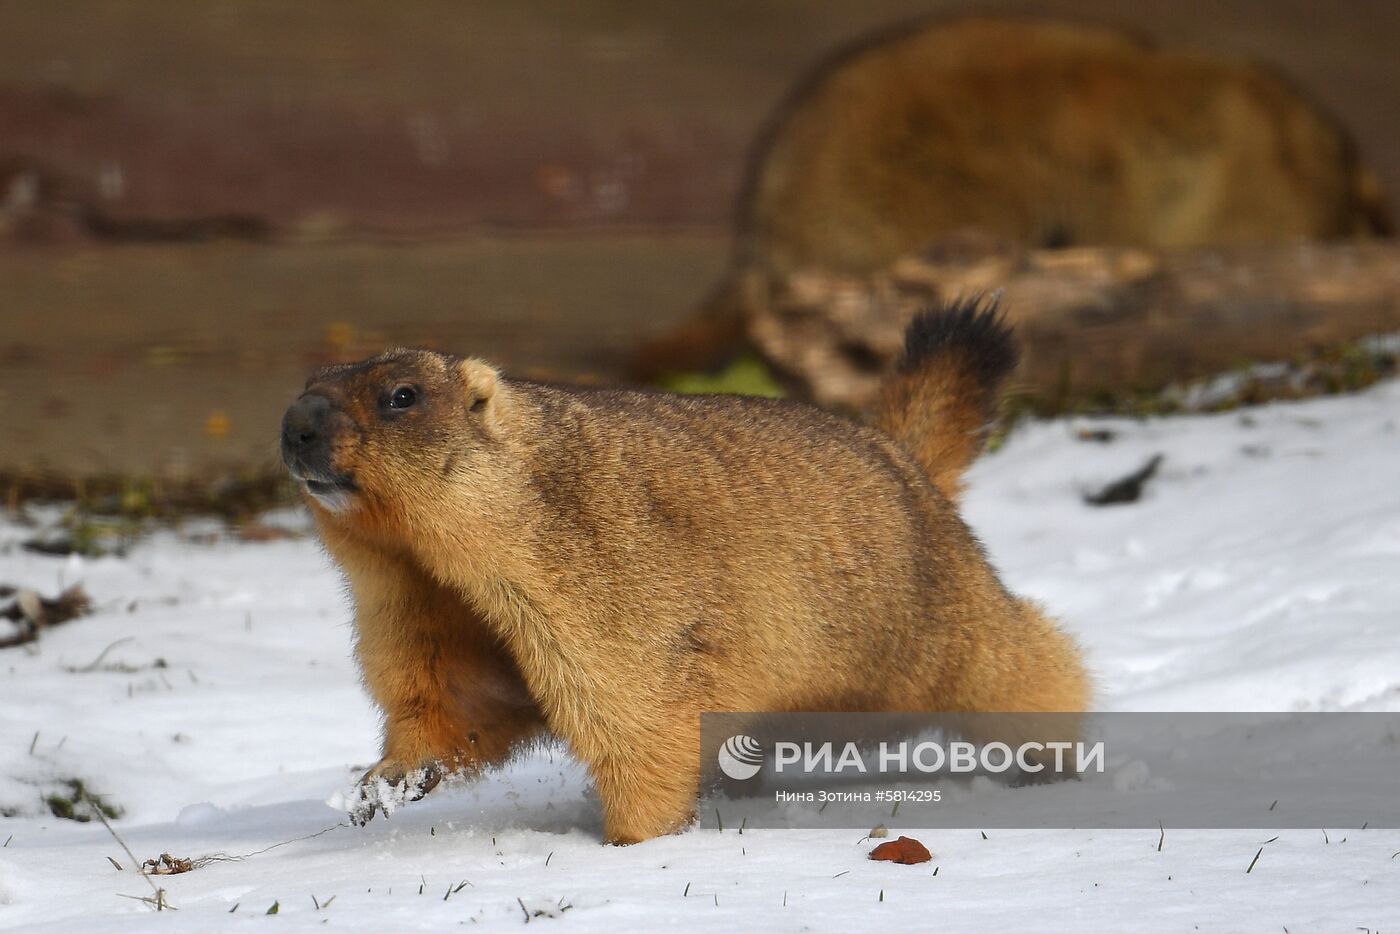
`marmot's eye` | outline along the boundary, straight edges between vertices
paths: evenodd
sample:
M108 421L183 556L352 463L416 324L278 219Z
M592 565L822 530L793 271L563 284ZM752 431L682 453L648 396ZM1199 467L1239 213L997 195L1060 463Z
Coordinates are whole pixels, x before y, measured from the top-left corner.
M389 406L395 409L405 409L414 405L417 398L417 394L414 388L407 386L400 386L394 390L390 397Z

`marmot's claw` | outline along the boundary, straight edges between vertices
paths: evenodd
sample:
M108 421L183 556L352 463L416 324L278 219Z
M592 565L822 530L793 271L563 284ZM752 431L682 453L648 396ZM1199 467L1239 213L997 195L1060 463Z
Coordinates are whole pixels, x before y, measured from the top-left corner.
M377 781L369 776L365 776L361 781L356 790L356 796L350 806L347 817L354 826L363 827L373 819L376 813L382 809L379 798L381 789Z
M420 777L413 787L413 793L406 799L410 801L421 800L439 784L442 778L442 774L439 768L434 764L427 764L414 773Z
M377 803L367 801L362 798L352 806L348 812L348 818L353 826L362 827L371 821L379 808Z
M382 813L387 818L401 804L422 799L442 781L442 770L435 764L429 763L410 770L382 764L369 771L361 778L348 814L349 821L356 826L364 826L372 820L376 813Z

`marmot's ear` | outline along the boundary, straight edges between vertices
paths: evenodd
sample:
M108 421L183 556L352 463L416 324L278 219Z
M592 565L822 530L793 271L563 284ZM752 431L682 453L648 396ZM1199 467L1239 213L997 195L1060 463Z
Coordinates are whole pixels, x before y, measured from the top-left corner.
M481 360L470 358L459 363L458 370L469 410L479 418L492 434L496 434L499 426L497 418L498 386L499 373L495 368Z

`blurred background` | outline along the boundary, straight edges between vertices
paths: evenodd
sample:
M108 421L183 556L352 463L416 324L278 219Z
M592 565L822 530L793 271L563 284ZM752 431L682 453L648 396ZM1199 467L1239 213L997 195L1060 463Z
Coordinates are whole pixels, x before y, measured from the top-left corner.
M889 358L910 301L1007 285L1033 346L1025 380L1042 411L1091 398L1068 391L1081 328L1107 327L1093 371L1125 374L1116 386L1138 399L1174 381L1396 329L1396 264L1386 242L1400 189L1400 5L1387 0L1182 3L1067 0L977 7L1038 18L967 22L965 4L927 0L708 3L580 2L129 2L0 0L0 489L13 503L34 495L114 496L129 511L153 510L176 489L234 511L279 496L275 438L281 413L312 367L406 343L483 356L520 376L794 393L855 410ZM1219 347L1208 331L1173 332L1170 310L1270 338L1198 357L1192 342ZM1341 389L1384 372L1383 364L1346 355ZM1175 343L1124 351L1146 316ZM1214 275L1238 302L1182 290Z

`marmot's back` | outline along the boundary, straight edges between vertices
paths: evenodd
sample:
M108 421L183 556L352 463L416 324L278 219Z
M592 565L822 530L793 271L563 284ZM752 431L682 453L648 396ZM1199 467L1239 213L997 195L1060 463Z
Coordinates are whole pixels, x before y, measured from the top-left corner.
M619 561L654 565L653 576L710 583L729 565L776 570L810 567L825 574L865 549L906 556L923 550L929 519L962 526L909 453L884 433L800 403L746 397L674 395L631 391L584 391L508 382L549 441L533 449L529 460L533 485L551 514L552 529L544 546L582 567Z
M643 580L648 590L666 594L664 616L705 621L706 639L736 654L757 651L750 643L774 631L774 617L787 617L779 631L809 634L784 650L791 665L819 664L834 651L853 657L888 657L909 652L911 641L927 639L943 605L1012 604L986 568L975 539L955 511L960 475L978 451L1002 382L1015 364L1014 345L994 306L971 301L922 315L910 329L906 359L877 408L875 426L863 425L799 402L731 396L689 396L619 390L592 391L507 381L507 390L531 422L523 434L548 440L529 449L531 483L545 509L538 542L555 573L582 590L590 579ZM604 600L647 601L629 587L610 591Z
M703 671L724 697L722 710L777 710L846 703L845 698L914 689L892 674L873 690L868 673L884 659L921 657L946 638L957 615L941 608L990 605L1003 615L1014 605L985 569L973 535L909 453L883 433L801 404L740 397L686 397L626 391L584 392L507 382L506 390L537 416L548 441L531 452L531 482L544 508L531 516L535 552L562 592L587 593L593 614L619 620L639 612L681 678ZM773 676L755 679L745 660L766 659ZM916 675L921 691L938 673L922 665Z
M844 54L801 86L773 119L755 157L740 208L742 257L785 273L806 265L855 270L874 269L960 228L976 228L1021 242L1049 245L1134 244L1163 247L1301 238L1335 238L1382 231L1389 227L1377 184L1360 166L1348 134L1277 75L1262 67L1155 49L1110 29L1003 18L978 17L924 25Z

